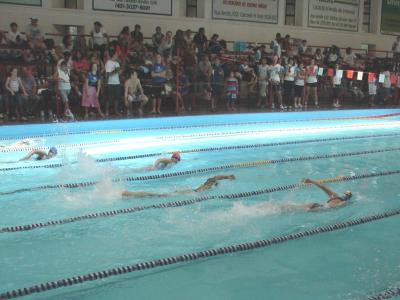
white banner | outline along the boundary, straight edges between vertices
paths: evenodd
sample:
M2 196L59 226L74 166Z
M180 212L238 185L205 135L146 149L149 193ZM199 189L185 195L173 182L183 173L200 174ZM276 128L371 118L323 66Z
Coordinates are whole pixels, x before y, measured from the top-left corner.
M172 0L93 0L93 10L97 10L114 11L130 13L155 14L160 15L172 15Z
M213 19L220 19L241 21L254 22L269 23L278 24L278 0L249 0L245 1L233 0L213 0L212 11L212 15Z
M359 0L309 0L308 23L308 27L312 27L330 29L344 31L358 31L359 11Z

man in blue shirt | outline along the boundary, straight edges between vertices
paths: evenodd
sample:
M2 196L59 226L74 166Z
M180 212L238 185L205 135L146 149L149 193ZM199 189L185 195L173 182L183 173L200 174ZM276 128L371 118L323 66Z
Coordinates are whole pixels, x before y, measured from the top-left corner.
M161 114L161 107L162 99L165 95L165 89L164 85L166 81L166 68L162 61L161 55L157 54L156 58L156 62L152 65L151 72L152 79L151 82L152 87L151 89L152 105L152 109L150 114Z

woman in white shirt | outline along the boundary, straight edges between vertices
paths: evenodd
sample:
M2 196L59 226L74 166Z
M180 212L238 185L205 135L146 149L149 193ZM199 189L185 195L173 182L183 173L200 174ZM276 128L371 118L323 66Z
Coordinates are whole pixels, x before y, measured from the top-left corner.
M285 67L284 80L284 105L289 106L292 102L294 98L294 90L295 74L296 66L292 57L290 57L288 61L288 63Z
M339 96L341 96L342 86L342 75L341 77L338 71L339 71L339 64L336 64L335 67L335 74L332 78L332 83L333 101L333 106L337 108L341 106L339 103Z
M305 98L304 105L306 108L308 104L308 98L311 96L313 99L316 107L318 107L318 103L317 84L318 83L317 76L318 66L315 65L315 63L314 59L311 59L310 65L306 67L306 72L307 94Z
M58 68L57 75L58 84L58 88L59 94L64 105L64 113L66 117L73 119L74 117L69 107L69 95L71 90L70 75L70 71L67 66L67 62L63 61Z
M24 98L22 96L23 94L26 98L28 96L23 85L20 77L18 77L18 68L13 68L10 73L10 76L6 78L5 89L9 92L10 100L11 107L15 109L16 116L23 121L27 120L25 116ZM12 120L17 120L13 115ZM9 110L8 105L7 106L7 110ZM22 95L20 94L22 90Z
M306 70L304 67L304 63L301 61L297 64L298 66L295 71L295 84L294 91L295 89L294 102L294 107L296 108L300 108L300 110L303 106L302 104L304 96L304 89L306 74Z

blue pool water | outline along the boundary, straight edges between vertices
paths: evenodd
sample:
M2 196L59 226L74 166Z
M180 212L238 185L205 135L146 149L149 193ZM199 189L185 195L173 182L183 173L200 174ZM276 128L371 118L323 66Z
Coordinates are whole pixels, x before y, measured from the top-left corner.
M36 148L58 146L59 155L52 160L17 162L29 149L0 148L1 210L0 228L38 223L93 213L133 207L193 199L200 196L213 196L242 193L301 182L304 177L323 179L400 169L400 110L355 110L326 112L229 115L1 127L0 144L8 146L20 139L28 139ZM352 201L343 208L317 212L286 212L282 206L326 201L326 196L316 188L309 187L231 199L215 199L187 206L148 210L42 228L30 231L0 233L0 293L51 281L146 261L279 236L400 208L398 182L400 175L394 175L328 183L338 194L350 189L354 195ZM399 237L399 216L375 222L250 251L226 255L123 275L31 295L27 299L269 299L361 299L400 284ZM194 189L212 176L234 174L237 180L221 182L218 186L201 193L173 194L162 197L123 199L120 194L124 190L164 193ZM139 169L177 150L182 151L182 161L170 169L144 172ZM74 188L36 188L43 186L94 181L98 184ZM162 176L170 173L174 175L163 178L131 181L125 179L140 176ZM190 175L183 173L231 164L235 167L194 173ZM198 151L202 148L234 147L244 145L259 145L247 148ZM117 158L154 153L158 155L121 160ZM295 157L308 159L283 162L282 159ZM100 163L95 160L111 157L111 162ZM246 167L245 162L260 162ZM321 159L310 159L319 154Z

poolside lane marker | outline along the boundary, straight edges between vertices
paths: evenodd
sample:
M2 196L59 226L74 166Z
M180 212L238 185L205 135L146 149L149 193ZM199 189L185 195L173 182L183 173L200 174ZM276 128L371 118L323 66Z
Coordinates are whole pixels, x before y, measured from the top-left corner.
M345 137L325 138L313 139L276 142L257 144L238 145L232 146L213 147L207 148L201 148L182 150L178 152L183 153L187 153L206 152L219 151L234 150L245 149L258 148L279 146L311 143L315 143L335 141L341 141L357 139L377 138L386 137L391 137L400 136L400 133L394 133L392 134L384 134L364 135ZM172 152L166 152L164 153L160 152L158 153L154 153L142 154L127 156L120 157L102 158L94 160L98 163L110 162L117 161L132 160L136 159L154 157L159 156L167 154L172 154ZM53 164L41 165L12 167L4 168L0 168L0 171L10 171L22 169L54 168L61 167L67 165L62 163L57 163Z
M57 280L42 283L31 286L8 291L4 292L0 294L0 300L6 300L44 292L64 287L69 287L91 281L96 281L104 278L126 274L143 270L147 270L170 265L174 265L180 263L185 263L211 257L240 252L243 252L260 248L264 248L290 241L304 238L320 234L341 230L355 226L372 222L399 215L400 209L398 209L363 217L343 222L321 226L311 229L272 238L239 244L216 248L180 255L147 261L139 263L117 267L109 269ZM384 298L376 298L379 299L386 299Z
M178 172L157 174L152 175L112 179L112 182L127 182L142 181L176 177L202 173L218 171L222 170L253 167L273 164L303 161L317 160L322 159L344 157L356 156L396 151L400 151L400 148L390 148L386 149L381 149L364 151L350 152L346 152L331 154L320 154L312 156L307 156L291 157L278 159L257 161L222 165L214 167L199 169ZM0 192L0 195L9 195L19 193L46 189L69 188L77 188L93 186L99 183L99 181L92 181L88 182L67 183L39 186L37 187L25 188L7 192Z
M47 227L71 223L85 220L110 217L119 215L132 213L152 209L163 209L187 206L211 200L238 199L282 191L286 191L304 187L310 187L312 184L297 183L281 186L277 186L269 188L258 190L221 195L200 197L188 200L169 202L144 206L139 206L128 208L94 213L61 219L31 224L12 226L0 228L0 234L5 233L22 232ZM400 174L400 170L391 170L377 173L369 173L350 176L342 176L317 180L321 183L332 183L349 181L375 177L377 177Z
M14 137L11 138L7 137L0 138L0 140L8 140L23 139L36 138L57 136L72 135L99 134L111 134L138 131L166 130L170 130L192 128L202 128L219 126L220 127L227 127L236 126L251 125L283 123L298 122L332 121L357 120L380 119L398 116L400 115L400 113L389 113L391 114L373 115L369 116L351 117L325 118L300 119L290 120L262 121L249 122L229 123L219 123L192 125L168 126L161 127L143 128L114 129L102 130L90 130L72 133L68 132L58 133L51 133L39 135L27 136L22 136L18 138Z
M396 297L400 295L400 287L392 287L394 288L390 288L375 295L365 298L365 300L379 300L390 299Z

